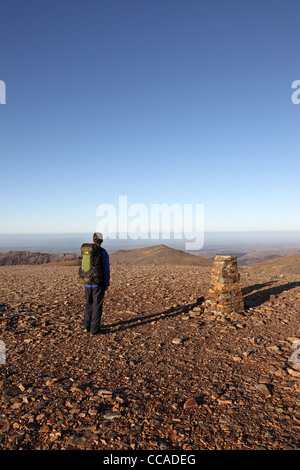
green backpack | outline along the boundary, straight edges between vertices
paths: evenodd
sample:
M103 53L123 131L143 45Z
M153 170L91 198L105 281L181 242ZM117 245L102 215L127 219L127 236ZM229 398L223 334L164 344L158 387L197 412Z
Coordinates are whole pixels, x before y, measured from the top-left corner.
M79 273L80 281L84 284L100 284L104 282L104 273L102 261L102 253L101 248L97 245L93 243L84 243L81 247L81 265L79 269Z

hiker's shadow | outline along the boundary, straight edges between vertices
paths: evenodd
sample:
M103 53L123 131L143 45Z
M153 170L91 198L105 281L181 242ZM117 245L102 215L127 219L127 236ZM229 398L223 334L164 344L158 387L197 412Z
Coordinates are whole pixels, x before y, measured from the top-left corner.
M257 307L261 305L269 300L271 295L278 295L285 291L287 291L296 287L300 286L300 282L298 281L290 282L282 285L270 287L270 288L262 290L257 290L259 289L273 283L278 281L275 281L262 284L258 284L248 287L242 289L242 293L244 298L244 302L245 308L251 308ZM251 294L249 293L254 291L253 290L257 291Z
M183 313L187 312L197 306L201 305L205 299L203 297L199 297L196 302L188 304L180 305L176 307L172 307L162 312L160 312L142 316L138 314L135 317L128 320L121 320L117 322L105 325L108 333L130 329L165 318L170 318L175 317Z

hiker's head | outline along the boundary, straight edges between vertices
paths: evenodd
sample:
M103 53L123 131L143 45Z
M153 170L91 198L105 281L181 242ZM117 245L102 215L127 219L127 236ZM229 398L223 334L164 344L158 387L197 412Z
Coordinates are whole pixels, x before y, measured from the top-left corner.
M93 234L93 242L98 245L102 245L101 244L103 241L103 235L99 232L97 232Z

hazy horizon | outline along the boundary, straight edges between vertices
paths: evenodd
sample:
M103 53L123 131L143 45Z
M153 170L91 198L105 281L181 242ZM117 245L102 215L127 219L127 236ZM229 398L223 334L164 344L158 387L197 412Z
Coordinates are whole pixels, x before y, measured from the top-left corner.
M225 232L205 232L204 237L204 245L201 251L220 250L255 251L269 249L279 249L300 248L300 232L292 231L246 231L242 232L227 231ZM37 251L49 253L63 253L68 252L75 253L79 253L81 244L90 241L92 237L92 232L81 233L65 233L21 234L0 234L0 252L8 251L12 250L17 251ZM129 239L105 239L103 245L109 253L121 249L131 249L160 244L164 244L171 247L184 250L185 239L161 238L152 239L139 239L135 240Z

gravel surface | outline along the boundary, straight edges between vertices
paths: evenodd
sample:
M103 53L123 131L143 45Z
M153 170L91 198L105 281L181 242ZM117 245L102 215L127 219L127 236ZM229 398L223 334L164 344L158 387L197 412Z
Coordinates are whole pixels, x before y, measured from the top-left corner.
M1 266L0 339L5 347L5 356L0 365L0 449L34 449L175 450L299 449L300 402L299 369L290 359L299 338L300 275L267 271L243 267L240 271L246 309L243 314L215 315L203 310L202 304L208 292L211 268L194 266L111 266L111 286L104 300L103 324L108 328L106 334L93 336L83 331L84 289L77 278L78 267L40 265L36 266Z

